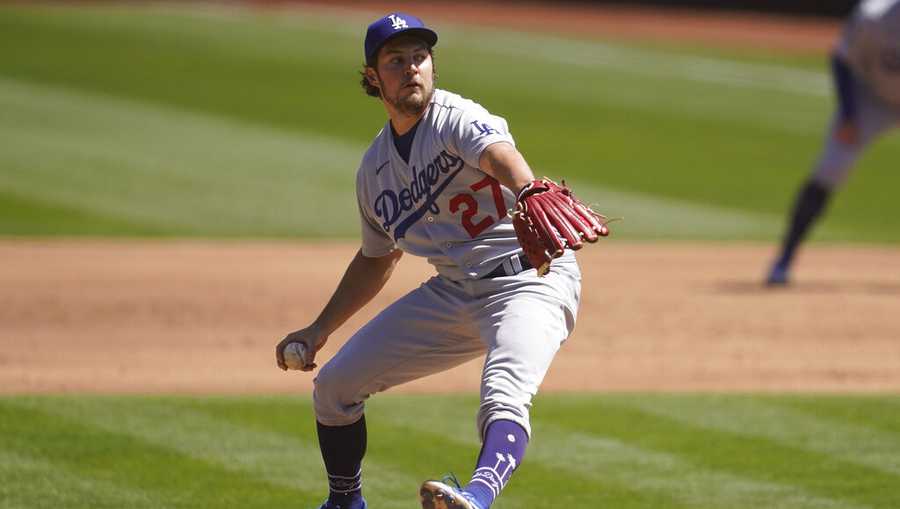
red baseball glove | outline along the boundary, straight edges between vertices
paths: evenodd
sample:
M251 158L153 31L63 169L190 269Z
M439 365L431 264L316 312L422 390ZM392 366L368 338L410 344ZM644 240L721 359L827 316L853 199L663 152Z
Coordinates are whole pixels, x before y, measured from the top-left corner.
M583 247L583 241L596 242L600 236L605 236L609 234L607 217L596 213L578 199L565 184L561 186L546 177L532 182L519 192L513 214L513 224L520 244L527 258L536 269L539 276L543 276L548 272L552 259L561 256L566 248L577 250Z

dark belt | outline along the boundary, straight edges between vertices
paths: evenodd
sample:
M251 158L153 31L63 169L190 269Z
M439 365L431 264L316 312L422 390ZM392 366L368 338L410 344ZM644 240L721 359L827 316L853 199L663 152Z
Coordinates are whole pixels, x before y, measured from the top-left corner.
M521 254L516 254L505 260L497 267L489 273L485 275L482 279L495 278L497 277L512 276L526 270L532 269L533 267L526 257Z

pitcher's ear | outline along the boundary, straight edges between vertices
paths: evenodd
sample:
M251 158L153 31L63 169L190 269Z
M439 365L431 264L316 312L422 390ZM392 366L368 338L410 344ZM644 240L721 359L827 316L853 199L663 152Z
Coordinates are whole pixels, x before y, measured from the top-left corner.
M370 67L366 67L365 74L369 82L373 86L380 87L378 76L374 69Z

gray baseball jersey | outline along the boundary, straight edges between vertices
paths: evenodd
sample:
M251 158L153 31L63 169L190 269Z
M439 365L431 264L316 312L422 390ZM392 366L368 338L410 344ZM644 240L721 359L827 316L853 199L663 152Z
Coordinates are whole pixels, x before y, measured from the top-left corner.
M813 170L814 179L832 190L841 185L864 149L887 130L900 124L900 0L866 0L861 2L845 26L842 36L837 45L835 52L852 69L855 79L855 86L852 92L857 111L855 120L860 141L851 145L840 142L835 135L841 122L838 111L833 117L822 153Z
M390 126L386 124L365 154L357 176L357 191L362 227L362 254L371 257L383 256L398 248L413 255L426 257L440 274L454 280L482 277L520 248L507 211L514 205L515 194L479 169L479 156L488 145L500 142L514 143L505 120L492 114L476 103L449 92L436 89L428 110L419 123L411 149L408 163L401 158L394 145Z
M841 39L838 44L836 51L850 66L859 77L874 91L877 96L894 107L900 110L900 0L868 0L862 2L846 25Z
M534 269L523 270L516 254L521 251L507 211L514 205L514 194L478 168L480 155L487 146L498 142L514 143L504 119L491 114L474 102L443 90L435 90L431 103L417 127L407 164L396 150L390 125L385 125L365 155L358 172L357 190L362 229L362 254L371 257L383 256L396 249L427 258L439 273L385 309L350 338L333 358L321 368L315 380L314 401L317 421L329 427L355 423L363 413L365 400L373 393L450 368L485 354L477 425L482 434L491 422L501 419L517 422L530 434L529 406L559 347L573 330L580 299L580 270L571 250L555 260L549 274L538 278ZM484 277L500 266L509 267L501 277Z

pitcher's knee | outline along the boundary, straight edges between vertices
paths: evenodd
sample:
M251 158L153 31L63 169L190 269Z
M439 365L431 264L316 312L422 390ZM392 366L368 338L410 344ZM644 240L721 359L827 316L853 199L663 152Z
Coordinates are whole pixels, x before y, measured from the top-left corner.
M479 434L483 441L486 430L491 423L498 420L508 420L519 424L526 432L530 438L531 433L529 407L531 402L515 401L511 399L489 398L485 398L480 405L477 418L477 423Z
M844 183L850 170L846 168L833 169L831 168L826 168L813 174L810 180L820 187L828 191L833 191L841 187Z
M314 380L313 400L316 419L322 424L328 426L341 426L354 423L362 416L364 408L363 398L351 386L347 376L332 368L329 363L322 367Z

